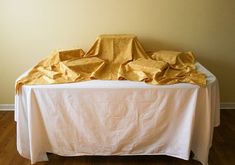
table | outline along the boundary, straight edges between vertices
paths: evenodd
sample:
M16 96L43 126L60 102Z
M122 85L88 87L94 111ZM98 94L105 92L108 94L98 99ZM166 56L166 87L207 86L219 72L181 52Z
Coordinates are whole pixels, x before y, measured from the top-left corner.
M199 160L203 165L207 165L209 150L212 144L212 140L214 127L219 125L220 121L220 106L218 81L215 76L200 64L196 63L197 70L206 74L208 83L206 87L201 87L197 85L182 83L171 85L150 85L143 82L133 82L124 80L120 81L94 80L76 83L49 85L24 85L19 93L15 97L15 120L17 124L17 150L22 156L31 160L31 163L48 160L46 153L49 152L64 156L95 155L167 155L188 160L191 150L194 154L194 159Z

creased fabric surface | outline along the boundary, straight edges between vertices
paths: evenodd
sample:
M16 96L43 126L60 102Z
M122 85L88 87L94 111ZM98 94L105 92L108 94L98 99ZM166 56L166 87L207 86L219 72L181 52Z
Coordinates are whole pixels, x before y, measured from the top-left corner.
M206 85L206 79L204 74L198 73L195 69L195 58L191 52L181 53L183 52L165 51L160 51L147 54L138 40L135 35L102 35L97 38L94 44L86 54L82 49L77 49L57 52L38 63L28 74L28 75L16 82L16 91L18 91L23 84L49 84L66 83L77 82L94 79L107 80L121 80L144 81L151 84L173 84L181 82L185 82L192 83L204 86Z
M186 83L182 83L170 85L152 85L141 82L127 81L122 81L94 80L76 83L47 85L24 85L20 93L16 95L15 110L15 119L17 123L17 149L21 155L31 160L31 163L48 160L46 152L50 152L65 156L90 155L168 155L188 160L191 149L194 153L194 158L200 161L203 165L207 165L209 151L212 141L214 126L218 126L220 122L219 118L220 114L218 82L214 76L199 64L197 62L196 69L204 73L207 77L207 83L206 87Z

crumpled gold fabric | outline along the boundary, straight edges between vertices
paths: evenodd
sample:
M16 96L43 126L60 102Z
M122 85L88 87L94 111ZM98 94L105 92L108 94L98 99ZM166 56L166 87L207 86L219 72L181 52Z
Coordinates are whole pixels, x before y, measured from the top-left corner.
M185 52L187 53L172 51L159 51L151 53L146 53L136 36L132 35L100 35L87 53L85 53L82 49L78 49L62 51L58 51L40 62L34 67L30 71L27 75L16 82L16 91L19 91L20 87L25 84L31 85L36 84L53 84L77 82L94 79L109 80L120 80L143 81L152 84L173 84L183 82L197 84L202 86L206 85L206 76L203 74L196 71L195 64L195 56L190 52Z

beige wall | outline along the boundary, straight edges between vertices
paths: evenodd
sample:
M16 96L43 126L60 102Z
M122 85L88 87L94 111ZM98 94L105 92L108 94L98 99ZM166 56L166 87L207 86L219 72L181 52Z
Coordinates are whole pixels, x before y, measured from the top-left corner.
M218 77L221 89L221 98L223 102L235 102L235 15L235 0L19 0L0 0L0 72L1 76L0 85L0 104L14 103L14 81L21 73L38 62L38 60L50 54L51 51L57 49L68 49L78 47L85 49L86 51L100 33L133 33L137 35L144 46L147 50L170 49L176 49L184 51L191 50L195 53L199 61Z

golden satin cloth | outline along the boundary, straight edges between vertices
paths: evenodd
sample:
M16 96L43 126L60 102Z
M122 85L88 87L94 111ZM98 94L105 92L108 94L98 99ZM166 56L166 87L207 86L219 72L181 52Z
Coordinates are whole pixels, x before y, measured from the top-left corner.
M27 75L16 82L16 91L19 91L20 87L25 84L29 85L38 84L53 84L77 82L94 79L109 80L120 80L143 81L152 84L173 84L183 82L197 84L202 86L206 85L206 79L205 75L196 71L195 66L195 58L191 52L181 53L183 52L167 51L159 51L151 53L146 53L136 36L132 35L100 35L94 44L86 54L82 49L77 49L57 52L40 62L34 67L31 70Z

